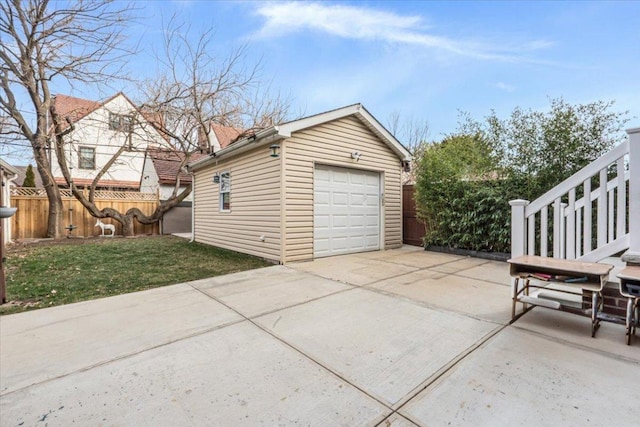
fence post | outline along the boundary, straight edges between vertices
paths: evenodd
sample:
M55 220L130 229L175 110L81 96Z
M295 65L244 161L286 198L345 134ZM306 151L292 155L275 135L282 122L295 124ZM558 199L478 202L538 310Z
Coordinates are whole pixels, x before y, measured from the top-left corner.
M508 201L511 207L511 257L514 258L526 254L526 227L525 208L531 202L521 199Z
M640 264L640 128L626 129L629 139L629 218L629 249L622 258L624 262L636 264Z

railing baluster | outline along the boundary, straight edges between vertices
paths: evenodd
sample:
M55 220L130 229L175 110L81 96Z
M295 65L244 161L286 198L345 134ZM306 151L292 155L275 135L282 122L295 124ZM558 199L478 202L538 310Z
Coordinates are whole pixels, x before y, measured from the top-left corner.
M541 215L540 236L540 254L543 258L548 256L547 246L548 238L548 206L544 206L540 211Z
M607 225L607 220L606 216L607 212L606 188L607 180L607 168L600 170L599 177L599 195L597 203L597 248L606 245Z
M616 238L619 238L626 234L626 192L625 169L624 157L617 160L617 205Z
M566 255L566 211L567 203L560 203L560 213L559 220L560 218L559 231L559 240L560 238L559 247L560 251L559 252L559 258L565 259Z
M553 204L553 233L552 237L553 241L553 258L561 258L561 248L562 240L561 236L562 232L561 222L562 218L561 211L561 198L556 198Z
M566 218L566 258L571 259L576 259L576 218L575 203L576 193L574 188L569 191L568 196L568 215Z
M536 215L534 214L528 218L528 224L527 247L527 255L535 255L535 243L536 238L535 233L535 229Z
M615 231L614 225L615 213L615 205L614 201L615 189L607 192L608 215L607 213L608 224L607 228L608 234L607 242L611 242L616 238L614 237Z
M584 194L583 198L584 202L583 211L584 215L583 226L583 254L587 254L591 251L592 245L591 239L592 235L591 226L592 228L592 213L591 190L591 178L585 180L583 184Z
M575 240L575 245L576 259L581 256L582 242L582 216L583 208L579 208L576 212L575 216L576 220L576 225L575 229L576 233Z

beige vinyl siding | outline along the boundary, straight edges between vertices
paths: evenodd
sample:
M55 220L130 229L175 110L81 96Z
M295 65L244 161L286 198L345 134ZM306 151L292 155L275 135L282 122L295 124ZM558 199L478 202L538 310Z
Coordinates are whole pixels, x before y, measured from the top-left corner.
M313 176L315 164L322 164L381 172L383 183L385 203L381 219L384 223L384 248L388 249L402 246L402 211L401 162L391 149L372 132L356 117L350 116L294 133L284 143L283 151L285 164L285 221L286 225L285 246L285 262L313 259ZM350 156L355 150L363 154L359 161L352 160Z
M281 226L280 159L270 158L268 148L260 147L229 159L224 159L195 173L196 186L195 195L195 237L196 241L269 259L280 261L281 239ZM213 184L213 174L230 171L231 181L230 212L219 212L219 184ZM260 236L266 237L264 242L260 241Z

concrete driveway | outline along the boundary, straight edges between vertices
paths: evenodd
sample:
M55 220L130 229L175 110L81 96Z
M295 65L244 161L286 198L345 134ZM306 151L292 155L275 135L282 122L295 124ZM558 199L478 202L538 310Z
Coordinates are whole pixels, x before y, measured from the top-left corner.
M604 323L595 339L590 338L590 320L537 308L509 327L510 310L509 280L505 263L426 252L416 247L328 258L311 262L272 267L105 299L0 317L0 425L198 425L243 426L308 425L328 426L499 425L638 425L637 396L640 379L640 337L632 347L624 346L624 327Z

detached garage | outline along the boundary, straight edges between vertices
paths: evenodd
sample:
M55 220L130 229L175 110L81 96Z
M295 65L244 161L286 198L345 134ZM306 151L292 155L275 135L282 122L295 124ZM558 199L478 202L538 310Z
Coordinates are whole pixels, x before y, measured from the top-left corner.
M194 175L194 237L196 241L254 255L284 263L350 253L394 248L402 245L402 169L409 166L410 153L361 105L356 104L265 129L189 166Z

